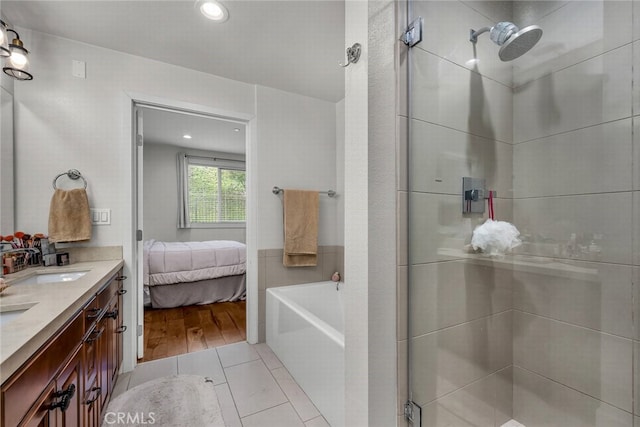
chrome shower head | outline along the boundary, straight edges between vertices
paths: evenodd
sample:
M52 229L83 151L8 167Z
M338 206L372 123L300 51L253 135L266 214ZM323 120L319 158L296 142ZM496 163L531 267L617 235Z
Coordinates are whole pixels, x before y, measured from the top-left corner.
M519 57L530 50L540 39L543 33L542 29L536 25L531 25L519 30L515 24L505 21L497 24L493 27L485 27L477 31L472 29L470 35L470 41L476 44L478 35L486 32L490 32L490 37L492 41L501 47L499 51L499 56L502 61L510 61Z

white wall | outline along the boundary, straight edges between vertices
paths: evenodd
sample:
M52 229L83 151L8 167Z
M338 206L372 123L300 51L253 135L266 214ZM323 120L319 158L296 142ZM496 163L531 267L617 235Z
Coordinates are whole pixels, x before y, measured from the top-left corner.
M14 159L13 132L13 106L14 80L3 72L0 72L0 86L3 90L0 93L0 101L2 112L0 119L4 117L4 120L0 120L0 234L11 234L16 230L14 226L14 200L12 188L14 183L13 166ZM0 19L11 27L8 21L0 12ZM10 121L6 120L11 116Z
M344 208L345 192L345 100L343 99L336 104L336 190L341 197L338 197L336 201L336 245L344 246L344 218L345 212Z
M369 320L368 324L369 408L369 427L393 426L397 423L396 408L396 300L397 242L396 201L397 197L396 170L398 163L396 159L396 86L395 49L400 29L396 30L396 19L395 0L368 1L369 30L368 75L368 182L369 190L368 207L369 261L368 302Z
M121 101L125 92L134 92L248 114L254 114L254 101L253 86L182 68L81 43L21 29L20 34L30 48L34 80L26 84L16 85L16 159L18 228L35 232L47 232L47 213L52 192L51 179L58 174L71 168L79 169L88 181L89 202L92 207L112 209L112 226L95 227L91 245L121 245L130 209L130 203L126 196L126 189L130 187L128 177L131 167L121 161L130 151L130 136L124 132L126 123L121 123L127 114ZM71 76L71 63L73 59L86 61L86 80Z
M29 233L46 232L49 203L52 194L51 181L56 175L71 168L79 169L87 179L90 206L112 209L111 225L95 227L90 246L124 245L125 274L132 278L132 195L130 113L126 100L140 94L145 98L164 99L184 104L199 105L209 110L221 110L244 117L257 115L256 136L256 178L258 229L256 234L257 248L282 248L282 211L280 199L271 193L272 186L323 189L336 188L336 104L267 88L255 86L25 29L19 29L21 37L29 48L34 81L15 86L16 174L16 227ZM342 244L337 240L335 201L323 196L321 200L320 245ZM125 371L133 367L134 337L129 332L125 338ZM86 61L86 80L71 76L71 60ZM125 312L130 316L128 324L135 325L135 308L125 300Z
M285 92L270 88L257 86L257 157L259 161L258 168L257 200L258 206L258 249L271 249L283 247L282 197L273 195L272 187L323 190L336 189L336 104L330 102ZM320 194L320 213L318 245L341 245L337 238L336 213L337 199Z
M202 156L231 158L243 160L245 156L209 151L196 150L171 145L146 143L144 150L144 239L153 239L165 241L194 241L217 240L232 240L245 242L245 226L213 228L177 229L178 204L177 187L177 152L184 152L188 154Z
M368 208L368 109L368 16L367 1L345 1L345 17L346 25L345 45L350 46L357 41L363 46L359 62L346 68L345 73L345 205L345 227L344 231L345 253L345 275L348 279L345 291L345 410L346 417L345 425L351 427L369 426L369 386L368 307L369 303L368 283L369 279L368 270Z
M130 119L130 107L125 101L131 92L250 115L254 114L254 86L158 62L20 28L21 37L29 48L34 80L15 85L16 227L29 233L47 232L48 212L52 192L51 181L56 175L71 168L79 169L88 181L89 202L92 207L111 209L111 225L95 227L90 246L124 245L125 275L135 277L131 269L135 255L132 250L132 181ZM125 334L124 371L132 369L135 362L135 339L136 309L133 298L125 298L125 324L132 325ZM71 60L86 61L86 80L71 76ZM134 296L133 279L124 284Z

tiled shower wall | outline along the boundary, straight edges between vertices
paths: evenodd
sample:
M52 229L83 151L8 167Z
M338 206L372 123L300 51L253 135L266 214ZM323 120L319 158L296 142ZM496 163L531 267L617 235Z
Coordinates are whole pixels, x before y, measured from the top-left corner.
M406 367L408 335L405 314L411 312L414 366L412 399L422 406L422 426L499 426L511 417L528 426L640 426L640 298L637 287L640 277L640 117L640 1L531 1L497 2L469 1L413 2L413 16L425 17L425 39L413 49L412 117L406 109L406 46L398 43L398 146L401 159L398 166L399 248L407 247L404 222L410 198L410 253L398 253L398 415L407 396ZM480 217L461 215L460 177L487 178L487 188L498 190L497 218L513 222L520 229L524 242L518 260L475 261L466 257L462 251ZM509 19L521 27L536 23L544 29L543 39L535 49L512 63L501 63L487 35L481 36L475 51L468 41L469 29L487 26ZM407 119L413 126L411 152L407 153ZM411 269L411 307L407 307L407 273ZM411 162L411 185L404 174L407 155ZM403 28L406 2L399 2L399 20Z
M511 66L499 61L495 48L487 38L476 44L478 62L469 61L474 55L474 46L468 41L469 29L491 26L493 22L511 19L511 4L507 2L415 1L412 17L423 16L425 30L423 41L412 49L411 115L407 110L404 89L407 63L406 46L399 44L400 99L398 105L399 152L411 161L409 182L401 173L399 179L399 206L405 210L409 200L409 253L400 254L398 262L399 305L398 340L398 415L402 414L402 406L407 397L406 372L407 338L412 340L414 366L412 400L422 407L422 426L500 425L512 418L512 293L510 268L495 268L492 263L480 263L468 258L464 251L474 227L482 222L487 215L463 215L461 195L462 177L486 178L488 189L497 191L496 210L497 218L512 222L512 162L513 148ZM413 130L409 153L404 149L407 137L403 133L409 119ZM411 275L411 307L407 308L407 283L405 279L409 268ZM411 338L404 316L411 311ZM400 239L406 238L405 224L399 224ZM407 168L402 160L397 170L404 172ZM406 248L406 242L400 241L397 247Z
M265 342L266 288L316 282L330 280L333 273L337 271L343 274L344 270L344 246L318 246L317 267L284 267L283 262L283 249L264 249L258 251L258 274L259 296L259 342Z
M538 269L524 269L514 265L513 281L514 375L514 418L529 427L544 425L581 426L628 426L640 425L640 400L634 390L638 390L638 329L632 320L639 317L637 291L638 277L639 193L639 135L637 131L639 106L640 34L639 3L628 1L594 1L552 2L540 1L514 5L514 20L525 26L536 22L545 32L537 51L514 62L514 181L514 220L524 236L523 253L541 256Z

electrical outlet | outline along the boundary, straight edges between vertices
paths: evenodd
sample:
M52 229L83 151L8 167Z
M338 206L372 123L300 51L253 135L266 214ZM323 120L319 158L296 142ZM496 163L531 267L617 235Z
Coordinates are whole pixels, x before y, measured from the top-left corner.
M100 209L90 208L91 217L91 221L93 225L110 225L110 209Z

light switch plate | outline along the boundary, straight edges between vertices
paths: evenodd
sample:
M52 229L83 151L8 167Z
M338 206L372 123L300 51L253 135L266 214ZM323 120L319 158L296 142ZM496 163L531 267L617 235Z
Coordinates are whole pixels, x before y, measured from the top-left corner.
M90 208L91 217L91 221L93 225L110 225L110 218L111 214L110 209L104 209Z
M72 60L72 75L75 77L82 78L86 78L86 64L84 61Z

